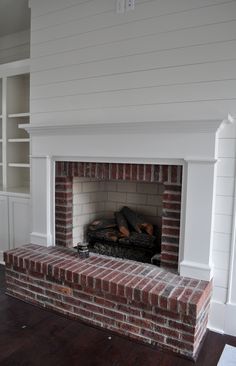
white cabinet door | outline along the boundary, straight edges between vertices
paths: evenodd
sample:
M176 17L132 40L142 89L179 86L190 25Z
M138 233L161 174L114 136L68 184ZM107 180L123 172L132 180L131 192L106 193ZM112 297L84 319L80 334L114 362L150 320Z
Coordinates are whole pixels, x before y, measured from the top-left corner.
M15 248L30 243L30 200L27 198L9 197L9 223L10 245L10 249Z
M8 197L4 196L0 196L0 260L2 260L2 258L1 257L4 251L9 249L9 235L8 216Z

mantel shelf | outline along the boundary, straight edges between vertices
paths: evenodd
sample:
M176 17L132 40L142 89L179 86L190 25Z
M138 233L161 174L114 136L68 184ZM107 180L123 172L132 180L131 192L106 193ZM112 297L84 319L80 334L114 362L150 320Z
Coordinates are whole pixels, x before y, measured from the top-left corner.
M19 127L25 129L30 135L60 135L93 134L108 134L110 133L125 134L129 133L134 134L148 134L153 133L162 134L169 133L167 134L192 133L215 133L221 127L228 123L234 123L228 119L223 120L219 119L220 120L207 120L175 121L146 122L114 123L96 123L80 124L52 125L20 124Z

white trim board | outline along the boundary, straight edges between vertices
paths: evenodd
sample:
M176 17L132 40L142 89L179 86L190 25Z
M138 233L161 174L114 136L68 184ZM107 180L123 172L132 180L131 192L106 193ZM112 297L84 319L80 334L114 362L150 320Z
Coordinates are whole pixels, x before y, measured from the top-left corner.
M79 124L54 125L46 124L48 125L39 124L41 125L33 124L21 124L19 127L26 130L31 136L36 135L55 135L86 134L131 133L172 133L212 133L216 131L227 123L226 120L222 120L207 120L197 121L193 120L189 121L174 121L152 122L144 121L146 122L133 122L127 123L123 122L117 123L89 123L85 124L77 123Z
M1 265L5 265L5 263L3 259L3 251L0 251L0 263Z
M235 333L236 325L236 304L224 304L217 301L212 300L211 304L210 317L208 325L208 328L213 331L221 334L225 334L233 336L236 336L236 331Z

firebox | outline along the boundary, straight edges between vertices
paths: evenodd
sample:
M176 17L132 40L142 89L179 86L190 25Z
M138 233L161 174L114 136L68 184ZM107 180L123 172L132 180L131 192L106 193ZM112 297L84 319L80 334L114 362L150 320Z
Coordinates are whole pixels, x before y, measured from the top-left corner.
M182 182L182 165L129 164L123 163L67 162L57 161L56 165L55 192L55 222L56 244L61 246L74 248L80 242L88 241L90 250L97 253L135 260L141 262L159 264L167 269L176 271L178 267L180 231L181 200Z

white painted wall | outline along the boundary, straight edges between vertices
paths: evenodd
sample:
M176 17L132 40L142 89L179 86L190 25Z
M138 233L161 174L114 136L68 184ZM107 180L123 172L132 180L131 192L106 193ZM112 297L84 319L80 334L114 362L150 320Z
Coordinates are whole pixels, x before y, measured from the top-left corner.
M32 71L31 76L31 124L111 123L120 122L172 121L211 119L223 120L228 113L236 116L236 2L227 0L136 0L136 9L126 14L115 14L115 0L31 0L32 27L31 38ZM214 264L214 292L210 326L215 329L236 334L236 324L229 321L229 308L236 319L236 311L234 307L236 300L235 290L228 292L231 251L232 224L235 176L235 158L236 134L227 127L219 137L219 145L216 186L214 232L212 259ZM105 146L92 145L93 150L99 149L100 157ZM68 144L58 150L61 154L64 147L65 156L71 148ZM43 146L51 137L43 137L41 147L43 152ZM236 289L236 270L233 274L234 285ZM72 141L72 137L65 137L65 141ZM39 144L35 149L40 156ZM151 152L151 146L147 145L147 149ZM113 154L118 157L118 150Z
M236 115L236 2L227 0L136 0L136 9L125 14L115 14L115 0L45 0L41 1L31 0L32 19L31 46L32 65L31 90L31 101L32 123L69 123L139 121L207 119L212 118L225 118L228 112Z
M15 33L0 37L0 64L16 61L28 58L30 57L30 32L29 30L25 30L17 33Z

